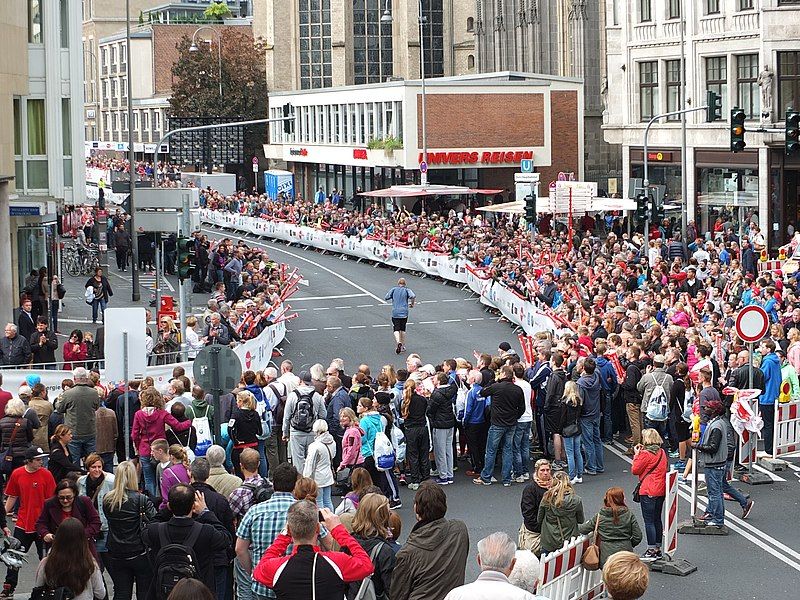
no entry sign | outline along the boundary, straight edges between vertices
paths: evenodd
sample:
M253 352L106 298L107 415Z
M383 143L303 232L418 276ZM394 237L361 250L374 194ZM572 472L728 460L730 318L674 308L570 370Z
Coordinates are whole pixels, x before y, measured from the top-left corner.
M746 343L754 343L762 339L766 334L769 328L769 318L765 310L759 306L752 305L744 308L740 311L736 318L735 327L737 335Z

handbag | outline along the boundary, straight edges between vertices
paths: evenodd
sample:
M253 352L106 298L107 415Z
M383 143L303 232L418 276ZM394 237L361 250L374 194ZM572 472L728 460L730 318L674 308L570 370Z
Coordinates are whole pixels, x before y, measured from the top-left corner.
M595 526L593 542L588 546L581 559L581 563L584 568L589 571L597 571L600 567L600 550L599 545L600 541L598 533L600 520L600 513L598 513Z
M518 537L518 548L522 550L528 550L539 556L541 552L541 534L539 533L528 530L523 523L520 527Z
M14 469L13 464L14 457L12 453L13 443L18 431L21 427L21 419L17 419L9 441L8 447L0 453L0 473L6 475L10 475Z
M643 481L660 465L661 459L663 456L663 450L662 448L660 457L656 463L639 481L634 489L632 496L633 501L639 503L641 500L640 488Z
M49 587L45 585L45 586L34 587L31 592L30 600L71 600L75 598L75 596L71 589L63 586L57 587Z
M570 438L580 434L581 432L579 424L577 422L573 422L563 427L561 436Z

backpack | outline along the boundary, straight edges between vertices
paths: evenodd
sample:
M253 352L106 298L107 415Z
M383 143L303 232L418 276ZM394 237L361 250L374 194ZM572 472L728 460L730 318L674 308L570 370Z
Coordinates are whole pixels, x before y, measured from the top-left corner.
M246 482L242 484L242 487L251 491L252 495L252 501L253 505L262 503L270 499L274 493L274 489L269 480L263 478L256 483L252 482Z
M267 386L271 389L277 400L276 405L272 409L274 423L282 424L283 420L283 415L287 398L286 384L281 382L284 392L279 394L273 382Z
M396 425L391 428L391 441L396 454L396 460L400 462L404 461L406 456L406 442L404 432Z
M298 398L293 412L290 419L290 427L298 431L308 433L312 431L313 425L315 419L313 405L313 391L309 394L300 395L298 392Z
M196 443L194 452L196 456L205 456L208 449L213 443L209 420L207 416L209 407L207 405L205 413L202 417L195 416L192 421L192 425L195 429L196 435Z
M687 423L691 423L693 414L694 393L691 389L687 389L685 393L682 416L682 420Z
M56 293L59 300L65 299L64 298L66 294L66 289L63 284L59 283L58 285L57 283Z
M396 454L391 441L387 435L382 431L378 431L375 437L373 451L373 455L376 468L380 471L388 471L394 468L396 460Z
M195 522L189 535L183 544L170 543L166 531L168 525L164 524L160 527L158 532L160 547L155 559L156 570L155 575L155 595L157 600L166 600L177 583L181 580L191 578L198 579L199 573L197 559L193 549L202 530L202 526Z
M457 392L455 402L455 406L456 416L459 421L463 421L466 404L468 393L469 391L466 385L460 384L457 388Z
M262 434L255 436L260 440L266 440L271 436L273 423L271 408L262 389L257 386L247 386L248 391L251 391L256 399L256 409L260 416L262 427Z
M87 304L92 304L95 298L94 288L93 286L89 286L85 288L85 290L84 299Z
M358 588L358 591L352 600L379 600L375 590L375 586L371 575L362 580ZM370 553L369 556L373 566L381 548L384 544L384 542L379 542Z
M667 375L665 374L661 383L658 383L653 374L655 386L650 397L647 407L646 418L652 421L666 421L668 417L668 402L666 393L663 386L666 381Z

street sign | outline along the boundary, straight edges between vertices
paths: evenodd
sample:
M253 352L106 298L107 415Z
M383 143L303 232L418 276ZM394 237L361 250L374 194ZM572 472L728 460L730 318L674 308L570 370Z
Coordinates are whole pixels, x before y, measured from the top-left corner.
M104 339L105 375L106 380L117 382L144 378L147 370L147 359L145 351L146 333L147 329L146 320L146 312L144 307L131 307L127 308L107 308L104 314Z
M423 161L419 163L419 169L421 173L427 173L428 169L428 165L427 162Z
M252 166L252 168L254 173L258 173L259 169L259 164L256 162L254 162Z
M258 164L259 162L259 158L254 156L252 159L252 163L254 164Z
M740 311L736 318L735 325L736 334L746 343L754 343L762 339L766 334L769 328L769 318L765 310L761 306L752 305L744 308Z
M520 173L515 173L514 178L515 183L538 183L540 179L540 173L524 172Z
M533 161L530 159L522 159L520 165L520 171L523 173L533 173Z

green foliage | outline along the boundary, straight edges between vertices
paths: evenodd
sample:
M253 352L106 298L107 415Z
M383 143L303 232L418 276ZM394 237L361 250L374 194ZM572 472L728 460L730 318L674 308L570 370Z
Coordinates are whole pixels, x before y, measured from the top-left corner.
M390 135L383 139L383 148L388 151L392 151L404 148L402 140Z
M380 149L384 148L383 143L383 139L372 138L368 141L367 146L367 148L371 150Z
M219 22L223 19L231 16L231 12L227 4L220 2L213 2L204 12L205 19L210 21Z

